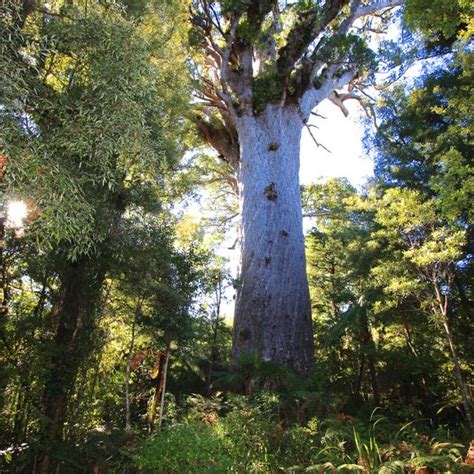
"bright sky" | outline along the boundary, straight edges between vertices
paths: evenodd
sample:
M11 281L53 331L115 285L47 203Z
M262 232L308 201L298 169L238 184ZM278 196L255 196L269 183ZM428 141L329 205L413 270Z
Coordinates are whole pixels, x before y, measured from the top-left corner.
M346 101L345 104L350 112L349 117L345 118L340 109L329 101L324 101L315 112L323 116L327 119L312 116L310 123L317 125L318 129L312 127L311 130L318 142L328 149L330 153L321 147L317 147L306 128L304 129L301 147L301 161L300 180L302 184L309 184L321 177L325 178L336 177L346 177L355 186L360 186L364 184L369 176L373 175L373 163L364 152L362 145L363 126L360 121L362 110L356 101Z

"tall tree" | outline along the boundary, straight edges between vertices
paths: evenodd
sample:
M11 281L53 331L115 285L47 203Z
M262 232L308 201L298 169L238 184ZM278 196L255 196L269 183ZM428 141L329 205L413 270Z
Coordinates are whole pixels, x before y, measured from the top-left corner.
M393 7L402 4L403 0L341 0L284 2L280 1L195 0L193 4L193 24L192 39L205 55L196 72L199 103L196 119L201 135L234 170L239 187L241 214L241 271L238 283L233 342L233 358L235 362L244 353L255 353L265 360L280 363L304 374L311 367L313 358L311 310L306 271L299 178L299 158L301 133L314 108L328 97L343 108L343 101L356 96L356 92L363 88L368 72L374 69L374 53L365 43L377 21L383 23L383 19ZM341 91L350 86L351 93Z
M24 2L3 2L1 6L1 67L6 86L0 99L2 131L0 145L9 162L5 175L10 191L29 199L39 216L28 230L38 241L40 250L48 252L54 268L54 282L51 288L52 335L42 398L43 432L41 443L43 471L48 471L50 452L62 442L67 407L80 367L90 351L105 278L117 250L116 244L120 237L120 224L126 210L152 202L156 206L168 164L174 160L179 151L176 134L168 133L180 120L187 97L182 72L169 58L174 45L173 59L179 48L179 42L173 43L173 35L179 30L170 20L171 4L153 8L153 16L134 18L135 11L96 2L57 2ZM161 85L173 79L176 87L171 91ZM143 2L141 16L151 9L151 3Z
M445 334L469 426L473 431L472 403L466 381L462 360L469 360L469 349L463 349L464 341L472 341L472 327L468 316L472 311L472 285L474 233L472 226L473 207L472 128L473 115L470 105L473 96L472 75L473 52L463 49L461 44L449 62L441 63L438 68L419 82L418 87L408 92L399 87L384 96L380 113L382 122L374 138L376 171L379 189L389 188L377 204L377 219L382 226L381 235L386 235L390 250L384 262L380 263L376 271L386 283L386 292L397 296L399 302L412 297L433 311L434 318ZM467 356L459 357L464 351ZM458 331L464 335L460 339Z
M376 351L372 328L374 298L378 289L373 286L370 270L379 250L377 246L369 245L371 232L374 225L371 212L364 208L363 196L359 196L354 188L345 179L332 179L323 184L313 184L303 188L305 216L313 217L315 226L307 237L309 278L313 307L315 311L314 319L317 326L317 349L323 354L323 358L335 364L339 362L345 371L352 369L353 379L342 379L342 384L351 386L353 397L357 400L362 392L367 400L363 382L367 372L374 403L378 405L380 401L376 364ZM345 334L352 334L350 355L342 362L340 342ZM340 373L334 376L341 379Z
M466 234L465 229L443 222L442 216L436 214L436 203L435 199L423 201L418 192L402 189L391 189L384 194L383 199L376 204L377 208L376 220L382 227L377 231L378 237L385 237L389 243L390 255L373 268L373 276L380 281L385 282L385 293L392 296L394 306L413 296L419 301L422 308L432 313L435 323L443 330L451 356L465 414L471 433L474 433L474 422L469 391L458 352L456 340L452 330L453 321L458 315L455 310L455 294L454 281L457 266L463 266L463 260L470 257L463 251L466 245Z

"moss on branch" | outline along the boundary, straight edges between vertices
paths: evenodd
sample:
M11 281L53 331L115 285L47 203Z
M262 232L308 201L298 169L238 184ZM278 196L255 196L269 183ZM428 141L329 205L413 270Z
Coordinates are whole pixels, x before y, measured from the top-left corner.
M275 67L261 74L253 79L253 106L254 112L258 114L263 111L268 104L278 102L283 96L283 90L280 74L279 76L278 72Z

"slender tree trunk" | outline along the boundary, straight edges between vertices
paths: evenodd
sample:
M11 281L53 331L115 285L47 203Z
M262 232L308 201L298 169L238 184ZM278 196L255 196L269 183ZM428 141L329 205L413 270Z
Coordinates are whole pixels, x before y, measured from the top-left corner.
M362 388L362 382L364 371L365 360L365 356L362 351L360 357L359 371L356 386L354 391L356 396L360 396L360 395Z
M218 352L217 341L219 329L221 310L221 303L223 291L222 281L220 276L215 291L215 304L212 339L211 344L211 350L209 356L209 364L207 373L206 378L206 392L209 396L211 393L212 380L214 365L217 360L218 356Z
M405 339L409 348L414 356L419 359L419 354L414 345L409 324L405 315L403 315L402 318L402 324L404 332Z
M474 419L471 408L471 403L469 390L463 378L461 367L454 340L451 330L448 317L448 294L443 294L435 279L433 280L439 311L442 321L443 328L445 332L450 350L455 370L455 373L461 393L465 414L472 437L474 435Z
M161 395L159 415L158 429L160 429L162 425L164 411L164 407L166 390L166 386L168 370L169 365L170 351L169 347L168 346L166 353L166 355L164 367L163 382L162 386Z
M448 342L450 349L455 370L456 377L459 385L462 397L465 414L469 427L472 436L474 436L474 420L471 409L471 403L468 389L463 377L460 364L450 326L447 317L443 314L443 327L445 331Z
M376 370L375 365L375 355L370 347L367 355L369 371L373 396L375 405L380 405L380 396L378 386Z
M50 460L51 450L62 442L66 407L81 363L91 350L90 335L94 322L94 315L100 296L104 275L90 259L84 258L77 262L69 264L64 276L58 299L53 310L58 322L53 344L48 377L45 383L43 416L46 421L41 442L43 450L40 466L40 472L45 473L51 471Z
M164 352L160 352L159 361L159 366L158 373L155 385L155 390L154 392L152 405L149 417L149 431L150 433L154 431L155 425L156 414L158 406L158 402L160 401L160 413L161 411L161 401L165 388L166 379L170 348L170 343L168 343L166 348Z
M364 307L361 308L362 324L362 345L363 343L362 352L366 354L368 366L371 385L375 404L379 405L380 401L380 397L377 379L376 366L376 347L372 335L368 320L367 309Z
M131 432L132 427L131 422L130 395L130 381L131 369L130 365L133 358L133 354L135 342L135 331L137 318L140 312L141 308L141 301L139 301L135 310L134 318L132 324L132 331L129 349L129 354L127 360L126 372L125 377L125 395L126 413L125 432Z
M161 392L163 384L163 380L165 357L165 353L160 351L159 359L158 372L156 380L151 409L149 416L149 433L152 433L154 430L154 426L158 405L158 401L161 397Z
M8 312L8 288L6 264L4 258L5 236L6 211L4 203L0 201L0 317L6 316Z
M212 379L213 375L214 365L217 359L217 340L219 325L219 314L217 314L214 322L213 329L213 333L211 345L211 350L209 356L209 364L206 376L206 392L208 396L211 394Z
M408 347L412 353L414 357L418 360L421 358L413 342L413 338L411 333L410 326L405 315L402 315L402 323L405 339ZM429 374L424 375L424 370L421 376L421 384L423 391L427 394L429 394L428 384L427 381L427 377L429 377Z
M19 444L24 441L27 437L26 433L28 428L29 416L29 406L31 403L31 384L26 379L20 378L18 391L19 390L15 412L13 430L12 428L14 443Z
M16 395L15 403L13 404L14 408L14 412L12 428L13 438L15 443L18 443L19 439L19 435L22 431L22 422L23 408L24 402L26 398L26 392L23 391L24 387L20 384L19 384Z
M307 280L299 176L299 161L302 121L296 107L268 106L260 116L242 116L238 124L240 155L239 179L242 221L241 226L241 272L238 286L233 335L233 360L235 365L243 354L257 354L265 361L276 362L292 369L301 374L307 374L312 365L314 354L310 300Z

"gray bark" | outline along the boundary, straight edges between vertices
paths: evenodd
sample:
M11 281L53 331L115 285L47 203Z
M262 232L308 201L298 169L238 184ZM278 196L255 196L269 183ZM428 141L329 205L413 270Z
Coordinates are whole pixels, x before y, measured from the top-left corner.
M234 365L244 353L258 354L265 360L277 362L304 374L311 368L313 356L310 301L306 274L298 173L301 128L315 107L334 92L352 83L362 89L365 66L349 52L336 63L331 58L339 39L349 32L357 19L401 4L404 0L379 0L370 2L335 0L307 9L289 29L286 43L280 47L270 37L268 42L255 41L241 35L239 24L244 17L254 31L263 32L272 13L271 27L277 31L282 27L278 2L262 2L248 0L239 11L227 17L225 32L216 22L215 14L204 1L193 10L192 24L203 34L202 47L207 57L198 97L200 112L196 118L201 135L238 173L242 215L241 274L237 295L234 327L233 350ZM338 95L338 105L349 99L363 100L352 88L350 94ZM278 69L278 75L270 81L266 74ZM263 113L259 113L262 105L269 102ZM224 41L216 43L218 36Z
M258 354L263 360L275 362L290 368L301 374L307 373L311 367L314 353L310 302L306 270L299 175L299 159L301 132L303 124L297 107L281 107L270 104L261 115L255 116L244 115L238 119L237 127L240 143L240 159L239 178L242 222L241 227L241 274L238 286L234 325L233 348L233 360L235 365L243 354Z

